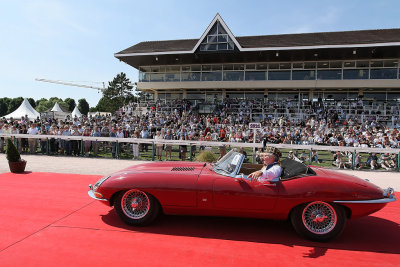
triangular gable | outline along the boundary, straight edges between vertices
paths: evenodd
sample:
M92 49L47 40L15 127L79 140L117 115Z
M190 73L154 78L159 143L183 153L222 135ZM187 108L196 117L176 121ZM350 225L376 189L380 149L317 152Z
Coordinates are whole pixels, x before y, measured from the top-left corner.
M242 50L242 48L232 33L229 28L218 13L211 22L191 52L195 52L198 48L199 51L232 51L235 47L240 50Z

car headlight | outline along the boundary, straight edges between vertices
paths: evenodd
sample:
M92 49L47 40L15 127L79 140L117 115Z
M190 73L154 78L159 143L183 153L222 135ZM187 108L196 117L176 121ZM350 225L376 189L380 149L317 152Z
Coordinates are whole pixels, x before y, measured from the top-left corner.
M105 176L107 177L104 177L97 181L93 187L94 192L96 190L97 190L98 187L105 181L109 178L111 177L109 176Z
M394 193L394 189L390 187L388 188L383 190L383 196L386 198L392 198Z

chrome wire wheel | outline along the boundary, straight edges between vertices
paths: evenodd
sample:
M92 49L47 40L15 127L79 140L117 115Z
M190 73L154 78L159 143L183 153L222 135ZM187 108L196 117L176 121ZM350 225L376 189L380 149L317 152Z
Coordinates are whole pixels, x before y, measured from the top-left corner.
M324 235L332 231L335 227L337 223L337 215L335 210L329 203L318 201L309 203L303 210L302 215L302 221L307 230L315 234L320 235Z
M122 196L121 203L122 210L126 216L132 219L138 220L144 217L148 214L150 207L150 201L146 193L142 192L143 191L133 189L128 191Z

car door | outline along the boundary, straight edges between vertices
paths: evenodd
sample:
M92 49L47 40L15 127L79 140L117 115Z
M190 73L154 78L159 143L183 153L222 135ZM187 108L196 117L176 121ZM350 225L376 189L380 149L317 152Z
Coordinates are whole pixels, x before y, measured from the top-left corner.
M279 193L281 185L280 181L273 184L265 185L259 182L252 182L248 180L240 181L233 177L222 177L220 176L213 180L213 200L214 208L218 209L258 211L268 210L272 210L275 206Z

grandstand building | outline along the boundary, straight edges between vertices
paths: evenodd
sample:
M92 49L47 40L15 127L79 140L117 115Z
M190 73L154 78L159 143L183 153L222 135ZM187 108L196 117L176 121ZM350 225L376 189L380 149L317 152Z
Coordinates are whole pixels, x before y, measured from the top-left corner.
M400 57L400 29L389 29L271 35L235 37L218 13L211 22L201 37L197 39L154 41L141 42L115 54L116 58L139 70L137 89L150 93L154 100L186 99L206 103L211 103L224 98L270 100L317 101L321 99L325 101L352 100L361 99L366 101L373 100L387 103L400 101L399 61Z

